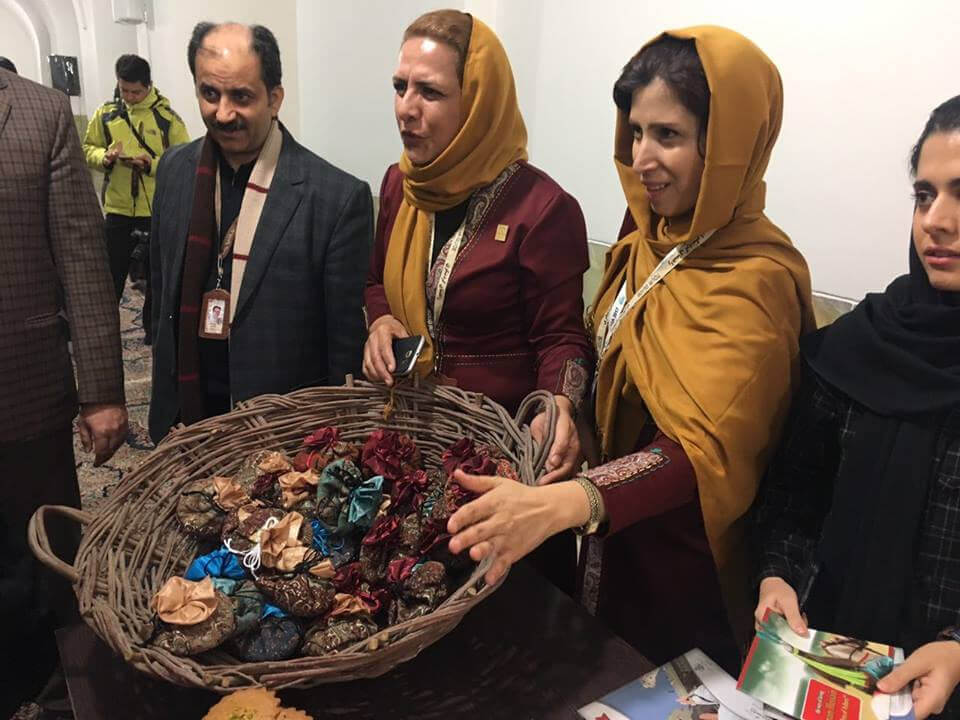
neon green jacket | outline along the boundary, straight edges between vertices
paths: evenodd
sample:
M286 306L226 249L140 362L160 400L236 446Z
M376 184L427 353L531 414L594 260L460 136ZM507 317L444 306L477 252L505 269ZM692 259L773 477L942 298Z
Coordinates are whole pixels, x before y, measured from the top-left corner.
M104 211L108 213L137 217L150 217L155 184L155 174L160 157L167 148L190 140L182 119L170 108L169 101L152 86L146 97L139 103L129 106L122 102L111 101L101 106L89 122L83 144L86 161L89 166L105 173L103 195ZM154 154L149 171L136 177L136 195L133 189L135 180L133 170L118 160L110 169L104 169L102 163L105 153L116 142L122 142L122 155L137 156L143 154L151 155L136 138L122 111L126 111L130 121Z

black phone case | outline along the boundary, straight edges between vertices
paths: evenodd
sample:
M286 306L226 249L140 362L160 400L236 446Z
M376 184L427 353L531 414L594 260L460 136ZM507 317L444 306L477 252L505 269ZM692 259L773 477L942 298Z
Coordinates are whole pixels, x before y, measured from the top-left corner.
M409 374L413 369L423 347L424 343L422 336L411 336L411 337L395 339L392 342L392 347L396 369L393 374L396 376L404 376Z

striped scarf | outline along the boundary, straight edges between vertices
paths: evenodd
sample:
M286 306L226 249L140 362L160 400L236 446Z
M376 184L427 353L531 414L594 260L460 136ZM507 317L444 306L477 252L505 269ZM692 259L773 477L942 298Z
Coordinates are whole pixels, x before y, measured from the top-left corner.
M201 383L199 353L200 307L211 265L219 253L218 234L220 202L218 166L214 143L208 134L204 140L197 168L193 203L188 230L181 286L178 344L180 419L185 425L205 418L205 394ZM278 122L274 120L246 187L236 224L231 279L230 320L232 324L245 269L260 218L279 158L283 136Z

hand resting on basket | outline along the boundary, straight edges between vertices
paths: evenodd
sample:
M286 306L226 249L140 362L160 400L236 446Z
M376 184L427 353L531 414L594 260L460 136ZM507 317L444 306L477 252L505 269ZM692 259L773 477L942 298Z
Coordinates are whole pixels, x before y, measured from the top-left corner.
M581 449L578 432L573 415L573 404L565 395L556 395L557 411L554 439L546 464L547 473L538 482L541 486L569 477L573 472L575 467L582 463ZM530 426L533 439L542 444L546 434L547 413L543 411L536 416Z
M512 564L528 554L551 536L564 530L584 525L590 518L589 497L577 482L567 481L532 487L503 477L469 475L458 469L452 477L464 488L481 496L460 508L448 521L447 529L453 536L449 542L449 550L455 554L468 550L471 558L478 563L493 553L494 559L485 577L486 583L493 584L503 576Z

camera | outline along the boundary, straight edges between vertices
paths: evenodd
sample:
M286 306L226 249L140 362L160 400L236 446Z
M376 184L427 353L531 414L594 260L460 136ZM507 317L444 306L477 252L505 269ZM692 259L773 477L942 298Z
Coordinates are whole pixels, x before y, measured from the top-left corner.
M137 242L131 253L131 262L142 262L148 258L149 254L149 246L150 232L142 230L133 230L130 237Z

